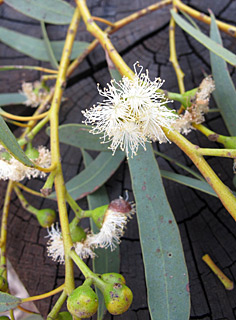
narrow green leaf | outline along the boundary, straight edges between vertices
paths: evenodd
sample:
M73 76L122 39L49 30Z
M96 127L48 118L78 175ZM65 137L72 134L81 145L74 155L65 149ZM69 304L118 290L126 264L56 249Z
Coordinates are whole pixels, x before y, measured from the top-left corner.
M0 27L0 41L14 49L37 60L44 61L50 61L43 40L30 36L2 27ZM71 57L72 60L78 56L88 47L89 43L81 41L74 41ZM64 41L52 41L51 43L52 49L54 53L58 62L60 60L62 52L64 45Z
M4 106L17 104L21 104L25 102L27 98L26 97L25 95L18 93L3 93L1 94L0 95L0 106Z
M236 92L235 88L228 71L227 65L224 60L219 57L210 51L210 56L212 71L213 78L215 82L215 86L216 88L213 93L213 96L215 100L223 118L226 126L229 132L232 136L236 136ZM216 24L214 15L211 13L211 24L210 33L211 39L217 42L222 47L222 42L220 34L218 28Z
M183 16L185 16L186 19L189 20L189 21L195 29L196 29L201 32L200 28L199 27L196 22L192 19L190 15L188 15L185 11L181 10L179 11L181 12Z
M48 56L50 62L53 68L58 69L59 65L58 64L55 56L49 39L48 36L45 24L43 21L40 21L43 37L44 43Z
M101 152L91 164L84 170L70 180L66 183L66 187L71 196L75 199L80 199L95 191L105 183L112 175L117 169L123 160L125 156L124 152L117 151L115 156L108 152ZM48 198L55 198L55 193L52 193Z
M96 256L92 261L93 265L93 272L100 274L112 272L119 272L120 264L120 251L118 246L114 251L110 251L110 249L102 249L100 248L95 250ZM98 207L109 203L109 198L107 194L105 186L103 186L92 194L87 196L89 207L90 210L94 209ZM98 295L99 301L99 305L97 313L97 320L102 320L105 313L106 309L102 293L95 288ZM85 166L88 166L93 161L91 157L87 152L82 150ZM92 219L90 219L91 224L91 228L94 233L96 233L100 230L96 226Z
M164 189L158 166L153 153L151 145L147 144L147 150L139 149L137 156L128 160L137 209L137 214L142 251L145 270L149 309L152 320L173 320L178 319L185 320L189 320L190 306L188 276L180 237L177 225L175 219L168 202Z
M171 13L175 21L183 30L189 34L208 49L215 54L234 66L236 66L236 55L224 48L216 42L204 34L193 27L178 14L177 14L172 8Z
M5 0L4 2L18 11L25 15L35 19L44 21L48 23L57 24L69 24L71 21L73 15L74 9L73 7L64 1L60 0Z
M94 135L88 132L92 129L92 126L85 125L79 124L65 124L67 125L63 125L59 126L59 138L60 142L69 145L80 148L83 148L87 150L102 151L108 151L112 152L108 149L109 144L105 143L105 144L101 141L102 135ZM46 132L50 137L50 128L47 128Z
M0 142L17 160L21 162L25 165L30 167L34 167L34 164L30 160L25 154L19 145L15 137L1 116L0 117Z
M0 312L4 312L15 308L21 303L21 299L18 298L7 293L4 293L0 291Z
M166 179L179 183L192 188L206 193L213 196L218 197L214 190L211 187L207 182L203 181L194 178L183 176L185 175L178 174L168 171L164 170L160 170L161 176Z

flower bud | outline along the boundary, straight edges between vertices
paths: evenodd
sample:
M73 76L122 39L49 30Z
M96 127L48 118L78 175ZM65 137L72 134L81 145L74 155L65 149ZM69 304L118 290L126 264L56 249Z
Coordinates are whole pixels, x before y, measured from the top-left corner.
M36 216L40 225L45 228L48 227L49 227L55 222L56 218L56 212L52 209L49 208L45 209L39 210Z
M80 242L86 239L86 233L82 227L78 226L73 226L72 229L70 224L70 230L72 241L73 242Z
M82 319L91 317L93 315L97 312L98 306L98 299L97 295L92 289L92 288L87 285L83 285L73 290L73 291L69 296L67 300L67 307L70 313L74 316L76 316Z
M103 294L105 302L106 307L109 312L110 313L114 315L119 315L123 313L128 310L131 304L133 299L133 295L131 290L125 285L120 283L116 283L112 284L107 284L103 290Z
M72 316L69 312L65 311L64 312L60 312L55 320L72 320Z
M11 319L7 316L3 315L4 316L0 316L0 320L9 320Z
M8 288L8 283L6 279L7 278L5 278L2 276L0 276L0 291L5 292L7 292Z
M99 229L101 229L104 219L105 214L108 208L108 205L104 205L104 206L99 207L93 210L92 218L94 222Z
M32 160L34 160L38 158L39 157L39 153L37 149L36 149L31 146L30 147L26 149L25 153L29 159L30 158Z
M101 275L101 279L105 282L111 284L119 283L122 284L126 284L125 278L120 274L116 273L106 273Z

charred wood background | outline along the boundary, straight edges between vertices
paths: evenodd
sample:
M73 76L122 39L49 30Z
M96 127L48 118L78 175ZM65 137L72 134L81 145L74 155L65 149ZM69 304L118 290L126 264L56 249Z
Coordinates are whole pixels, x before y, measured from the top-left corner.
M236 224L223 207L218 199L169 181L164 181L167 195L179 226L189 272L192 306L190 319L219 320L232 320L236 318L236 290L227 291L200 258L206 253L210 254L215 262L232 280L236 281ZM45 244L47 231L39 227L35 218L21 208L18 200L13 196L9 220L8 256L15 269L31 295L42 293L54 289L64 281L64 267L51 261L47 256ZM149 69L151 79L158 76L166 80L164 88L171 91L178 91L176 77L169 59L168 27L170 15L167 7L130 24L111 36L112 41L130 67L138 60L143 67ZM103 88L110 80L103 50L99 46L84 61L69 80L65 94L68 99L61 105L60 123L81 122L82 117L80 110L91 106L99 100L96 85L98 81ZM130 310L123 315L114 317L115 319L144 320L150 319L147 305L144 272L136 219L130 221L121 245L121 270L134 294L134 300ZM176 31L177 52L180 64L185 73L186 90L198 86L203 78L203 71L210 73L209 53L206 49L183 32L177 26ZM89 0L88 5L93 15L115 21L151 4L154 0L108 0ZM0 8L1 21L0 25L36 37L41 37L40 23L22 15L4 4ZM201 1L190 0L184 2L205 13L210 7L218 18L230 23L235 23L236 1L230 0ZM22 81L34 81L40 79L40 73L35 71L19 71L0 72L0 92L17 92L21 87ZM129 190L131 200L132 194L127 162L124 162L106 185L111 199L124 195L125 190ZM61 145L63 168L66 182L83 168L81 154L77 149ZM0 43L0 65L18 64L27 65L47 65L25 56ZM223 181L234 190L233 180L232 159L208 158L209 162ZM191 161L173 144L156 145L162 151L193 168ZM207 115L207 125L216 132L227 135L227 131L218 112ZM50 40L65 40L67 26L46 25ZM188 137L191 141L204 147L217 147L198 132L193 131ZM27 195L27 200L38 208L55 207L54 203ZM40 312L45 316L55 301L55 297L36 302ZM158 160L160 168L186 174L179 168L160 158ZM81 22L77 38L88 42L92 37L86 31L85 25ZM223 34L224 45L232 51L236 49L235 39ZM39 180L26 181L27 186L40 190L44 182ZM43 133L34 140L38 144L48 144L49 138ZM13 112L24 114L31 111L17 105ZM0 193L1 207L3 202L6 183L1 183ZM81 274L76 270L77 285L83 280ZM83 209L87 207L86 199L79 201ZM200 23L200 27L208 33L208 27ZM235 80L235 69L230 67L230 72ZM107 315L105 319L113 319L112 315Z

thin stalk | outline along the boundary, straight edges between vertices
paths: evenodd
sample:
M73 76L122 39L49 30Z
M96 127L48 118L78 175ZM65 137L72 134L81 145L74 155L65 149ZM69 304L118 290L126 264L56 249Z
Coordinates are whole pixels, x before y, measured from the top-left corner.
M41 300L56 294L62 291L63 289L64 291L65 284L62 285L55 289L51 291L40 295L28 297L26 298L22 298L21 301L23 303L31 301L34 301Z
M19 69L34 70L43 72L48 73L57 74L58 71L56 70L46 68L35 66L31 66L15 65L7 65L5 66L0 66L0 71L7 71Z
M191 143L179 133L175 131L171 131L165 128L162 128L164 132L168 139L175 143L193 162L198 169L202 174L211 187L214 189L225 208L226 208L236 222L236 199L232 193L229 189L219 178L205 160L202 155L198 155L197 151L199 147Z
M210 25L211 21L211 18L203 13L193 9L190 7L182 3L183 2L179 0L175 0L175 3L177 8L182 10L198 20ZM216 23L220 30L221 30L230 35L234 37L236 37L236 27L232 25L216 20Z
M50 312L47 317L47 320L54 320L62 307L62 306L64 303L67 297L67 295L65 291L66 290L64 290L55 304Z
M52 163L55 163L57 166L56 174L54 183L57 196L59 214L62 231L62 236L64 241L65 261L65 292L69 294L74 290L73 262L69 255L70 249L73 245L72 240L70 234L68 217L65 198L66 196L66 191L65 186L60 159L59 136L58 128L59 126L59 113L62 96L65 87L66 81L66 76L73 44L77 30L80 18L80 13L78 8L76 8L68 30L63 51L58 73L58 77L56 83L54 96L52 102L50 111L51 145Z

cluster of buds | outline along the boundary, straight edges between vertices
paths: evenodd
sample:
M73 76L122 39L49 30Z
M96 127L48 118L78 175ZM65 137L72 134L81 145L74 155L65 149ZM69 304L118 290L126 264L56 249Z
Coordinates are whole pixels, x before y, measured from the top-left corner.
M24 95L25 95L27 99L24 103L25 105L30 106L33 108L35 108L41 104L48 94L49 92L49 88L42 84L41 82L37 81L33 83L28 82L30 83L23 82L22 85L22 91L19 92Z
M97 282L95 277L94 282L98 289L102 292L107 310L114 315L119 315L127 311L132 303L133 297L132 291L126 286L126 282L124 277L117 273L108 273L100 276L99 282L98 280ZM98 296L86 281L82 286L76 288L69 296L67 300L67 307L71 315L82 319L91 317L97 312L98 306Z
M100 230L99 232L95 234L91 232L86 233L80 226L76 226L76 230L73 225L70 225L70 229L75 250L79 257L83 259L90 257L94 259L95 255L94 249L99 248L106 248L110 247L113 251L119 243L125 229L125 227L129 219L135 211L134 205L133 205L121 198L114 200L108 205L95 209L92 215L93 220ZM48 235L49 239L47 246L48 255L55 261L62 263L64 263L64 248L62 235L57 224L56 226L52 225L50 231L48 228Z
M193 129L192 124L193 123L199 124L205 121L204 114L208 112L209 110L209 106L210 94L214 91L215 87L214 82L211 76L208 76L202 81L195 96L194 100L191 106L186 109L184 114L173 124L173 128L176 130L185 134L187 134Z

